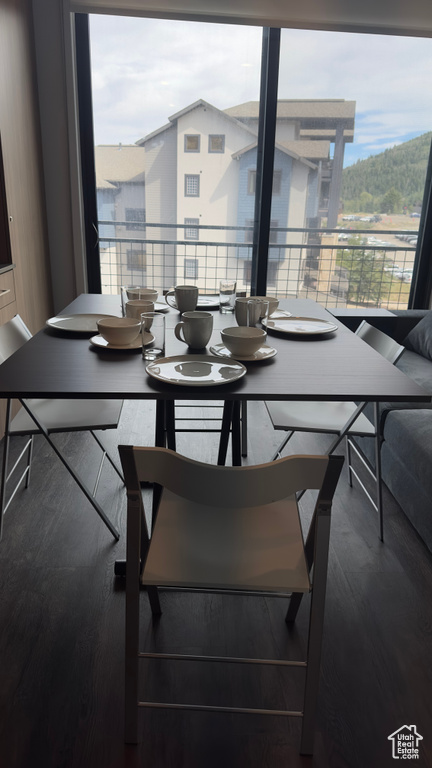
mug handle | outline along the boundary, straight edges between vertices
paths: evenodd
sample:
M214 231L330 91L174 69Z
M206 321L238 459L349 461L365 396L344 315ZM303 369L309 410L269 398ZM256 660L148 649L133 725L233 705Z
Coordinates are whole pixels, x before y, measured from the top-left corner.
M174 330L176 338L181 341L185 343L187 343L183 335L183 339L181 333L181 332L184 327L185 323L184 322L180 322L175 326Z
M173 303L173 304L169 301L168 300L168 296L175 296L175 290L171 290L170 292L169 290L165 296L165 300L168 305L173 308L177 309L177 307L176 303Z

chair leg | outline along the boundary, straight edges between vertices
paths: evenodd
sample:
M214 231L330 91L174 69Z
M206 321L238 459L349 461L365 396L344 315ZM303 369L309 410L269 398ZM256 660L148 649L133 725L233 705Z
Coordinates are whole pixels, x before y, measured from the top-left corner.
M283 450L293 435L295 430L291 430L285 438L273 456L271 460L275 461L280 457Z
M30 439L28 447L27 462L26 480L25 484L25 488L28 488L30 483L31 467L32 458L33 454L34 440L34 436L32 435Z
M113 459L105 448L101 441L95 433L94 431L90 430L91 434L99 446L103 453L103 458L107 458L113 468L121 480L123 484L125 483L124 478L120 471L116 465Z
M351 448L351 444L349 436L347 434L346 439L347 462L348 476L348 483L351 488L353 485L352 472L351 465L352 461L351 457L352 455Z
M5 432L4 441L1 484L0 495L0 541L2 537L4 512L5 506L6 485L7 477L7 471L9 455L9 448L10 440L9 431L11 407L11 400L8 398L6 406Z
M158 588L152 585L152 586L148 585L146 588L148 596L151 609L153 615L161 615L162 611L160 603L159 596Z
M374 403L375 429L375 463L376 485L377 507L379 522L379 537L382 542L383 540L383 512L382 491L381 468L381 448L382 440L379 427L379 403Z

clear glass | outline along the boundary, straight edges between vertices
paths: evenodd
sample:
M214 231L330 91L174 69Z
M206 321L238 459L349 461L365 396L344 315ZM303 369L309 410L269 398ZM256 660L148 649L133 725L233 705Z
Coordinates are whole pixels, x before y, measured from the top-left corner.
M148 361L155 360L156 358L165 356L165 315L157 312L148 312L141 315L142 352L143 359ZM148 333L154 338L149 342Z
M236 293L236 289L237 283L233 280L221 280L219 284L219 308L222 313L233 313L235 309Z

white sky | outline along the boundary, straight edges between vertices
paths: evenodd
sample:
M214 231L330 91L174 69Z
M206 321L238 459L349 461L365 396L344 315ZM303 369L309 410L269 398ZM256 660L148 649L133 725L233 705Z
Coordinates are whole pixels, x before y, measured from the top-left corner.
M168 122L168 117L201 97L221 109L259 98L260 66L262 32L260 28L94 15L90 21L95 144L133 143ZM345 165L432 130L432 40L426 39L290 30L282 30L279 80L279 98L340 98L357 101L354 144L346 146Z

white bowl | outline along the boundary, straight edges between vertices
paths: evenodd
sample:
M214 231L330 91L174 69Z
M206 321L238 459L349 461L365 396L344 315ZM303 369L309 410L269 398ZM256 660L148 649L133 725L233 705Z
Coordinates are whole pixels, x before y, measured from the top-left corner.
M267 335L266 331L258 328L245 326L228 327L221 332L221 337L224 344L233 355L238 355L247 356L252 355L265 343Z
M97 326L100 334L110 343L118 346L130 344L138 337L141 324L140 319L126 317L122 318L112 317L110 318L104 318L97 321Z

